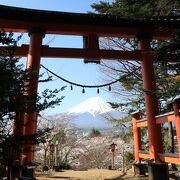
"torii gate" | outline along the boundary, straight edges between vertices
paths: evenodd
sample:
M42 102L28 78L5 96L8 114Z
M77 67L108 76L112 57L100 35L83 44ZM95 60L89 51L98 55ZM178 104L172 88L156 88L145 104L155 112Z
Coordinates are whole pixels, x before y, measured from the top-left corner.
M18 32L29 33L30 39L29 45L23 45L16 48L15 56L20 57L27 57L27 69L31 68L36 72L36 76L39 76L40 61L41 57L52 58L70 58L99 59L116 60L139 61L141 62L144 88L147 92L155 90L156 86L153 62L153 54L150 45L152 39L162 40L171 39L173 34L180 26L180 19L173 17L166 17L152 18L140 20L125 19L115 16L103 15L87 14L67 13L19 8L4 6L0 6L0 28L6 32ZM147 119L143 123L148 127L149 143L149 151L148 155L139 152L140 148L139 134L138 129L142 124L138 126L137 119L138 119L137 114L133 116L134 128L135 157L137 162L139 163L140 159L148 157L156 162L160 160L164 162L172 162L180 165L180 154L175 158L161 158L159 153L162 153L162 141L160 125L162 123L157 123L156 116L158 113L158 102L154 96L145 92L144 94L145 98ZM86 48L56 48L42 45L43 37L47 34L76 35L88 38ZM99 49L99 37L107 37L138 38L140 47L140 49L135 51L107 50ZM23 136L28 135L32 135L36 133L37 125L37 114L34 112L27 115L21 115L21 121L29 126L15 126L14 133L18 133ZM180 152L180 129L179 106L179 99L175 107L176 107L174 119L176 123L177 138L178 144L178 151ZM30 164L34 159L34 144L25 145L32 151L26 153L26 163ZM33 86L33 91L27 92L26 96L37 95L38 81L33 79L29 83ZM4 48L0 46L0 50Z

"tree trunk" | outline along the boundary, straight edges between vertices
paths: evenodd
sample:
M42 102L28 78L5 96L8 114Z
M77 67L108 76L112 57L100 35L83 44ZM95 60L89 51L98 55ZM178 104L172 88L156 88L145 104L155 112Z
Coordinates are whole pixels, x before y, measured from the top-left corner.
M43 150L45 151L44 156L44 166L46 164L47 154L47 149Z

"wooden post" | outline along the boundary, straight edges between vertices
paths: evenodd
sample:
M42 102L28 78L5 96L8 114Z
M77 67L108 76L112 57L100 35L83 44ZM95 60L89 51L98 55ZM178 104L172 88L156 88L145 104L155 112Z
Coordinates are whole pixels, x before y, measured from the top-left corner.
M115 167L115 148L117 144L116 144L113 142L110 146L110 147L112 154L112 169L116 168Z
M180 111L179 113L180 107L180 98L177 99L176 98L173 104L174 113L175 117L176 129L177 138L178 148L179 159L180 157Z
M133 129L134 141L135 161L136 163L140 163L139 151L141 146L140 137L140 132L138 127L137 126L137 120L140 119L141 116L139 112L135 112L137 113L133 113L132 115Z
M114 169L115 165L115 153L116 152L112 151L112 169Z
M139 36L139 44L142 51L142 56L143 58L141 66L142 66L142 74L144 87L144 91L146 107L147 122L148 126L149 146L149 150L152 160L153 158L156 162L157 161L159 160L158 155L158 153L162 152L162 140L161 129L160 125L158 125L157 126L155 117L158 113L158 102L155 94L154 94L156 90L156 85L154 69L153 64L153 56L152 51L150 46L151 38L150 36L146 35L143 35Z

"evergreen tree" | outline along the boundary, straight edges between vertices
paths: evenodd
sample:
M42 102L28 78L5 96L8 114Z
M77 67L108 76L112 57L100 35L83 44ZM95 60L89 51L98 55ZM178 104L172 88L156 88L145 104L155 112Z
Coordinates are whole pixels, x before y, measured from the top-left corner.
M150 0L152 1L147 0L143 0L139 1L135 0L114 0L110 2L108 1L100 1L99 3L95 3L91 5L97 13L104 14L116 15L127 18L135 18L135 19L139 18L157 16L167 16L170 14L175 13L171 10L174 10L179 9L180 5L180 4L179 0Z
M166 112L168 108L167 105L167 101L179 95L180 89L180 63L170 63L162 60L171 60L180 61L180 53L179 49L180 41L180 33L178 30L172 39L168 41L152 41L151 46L154 51L156 55L154 59L154 63L156 78L156 82L157 88L155 94L159 101L160 112ZM130 113L134 111L142 110L142 108L144 113L145 104L143 96L144 92L141 71L141 64L138 62L118 61L120 62L111 63L103 62L100 67L102 72L110 79L116 79L120 77L119 85L118 84L112 88L112 93L116 94L121 97L122 101L121 103L115 104L115 106L120 106L124 110ZM101 1L98 3L94 3L92 6L97 13L104 14L117 15L123 18L138 19L155 17L164 16L171 16L173 18L180 15L180 1L176 0L156 0L151 1L147 0L138 1L130 0L115 0L110 3L106 1ZM112 38L103 38L102 41L102 47L113 49L113 48L123 50L134 50L138 48L136 39ZM168 123L169 129L169 144L171 147L171 152L174 153L173 142L173 132L172 123ZM124 121L124 119L114 120L112 121L117 125L122 125Z
M56 95L62 91L65 87L58 89L53 90L45 89L42 93L28 99L24 94L25 90L24 85L27 73L31 73L31 71L24 70L23 65L19 63L19 59L14 56L17 44L21 37L20 35L16 40L13 33L8 33L0 32L0 44L4 45L5 49L0 52L0 142L4 142L3 141L13 137L12 130L15 117L20 113L24 112L28 113L35 112L38 114L42 111L48 108L52 108L56 105L60 105L61 102L64 97L57 97ZM28 101L35 102L37 107L31 107L24 109L24 103ZM39 135L43 135L43 131L41 129L36 137L32 137L35 141L40 140ZM40 80L40 82L46 82L52 79L47 77L47 79ZM41 79L42 79L42 75L40 75Z
M98 129L94 128L91 130L91 131L89 136L92 137L96 137L101 135L101 133Z
M112 93L119 95L123 101L119 105L124 109L129 112L135 111L139 109L144 109L144 101L143 94L144 92L141 71L141 64L138 62L119 61L117 62L102 62L100 68L102 72L110 79L108 80L120 78L119 84L115 85L112 89ZM174 58L179 59L179 33L177 33L171 41L153 41L151 45L156 53L155 62L154 64L156 73L157 87L156 95L159 100L161 109L162 112L166 107L166 103L167 99L172 98L179 94L178 90L180 86L179 73L179 64L175 63L174 64L161 61L170 58ZM106 1L101 1L98 3L91 4L96 13L105 14L117 15L124 18L130 18L141 19L145 17L164 16L172 15L174 16L178 15L178 8L180 8L180 2L175 0L175 1L164 0L152 1L142 0L144 1L124 0L115 0L110 3ZM101 40L101 45L105 48L125 50L135 50L138 48L136 39L112 38L105 38Z

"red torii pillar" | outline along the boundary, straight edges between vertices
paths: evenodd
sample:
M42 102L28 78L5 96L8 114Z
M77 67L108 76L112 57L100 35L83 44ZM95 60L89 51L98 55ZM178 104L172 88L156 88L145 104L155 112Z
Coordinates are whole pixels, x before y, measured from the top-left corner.
M158 153L162 152L162 140L161 129L160 125L158 125L157 126L155 117L158 113L158 102L155 94L156 86L155 75L153 63L153 56L152 51L150 46L151 38L149 35L143 34L139 36L138 35L139 44L142 51L142 57L143 59L141 65L142 69L142 73L144 88L145 92L144 92L146 108L147 120L148 129L149 143L149 152L151 157L155 162L159 161L158 154Z
M25 131L23 135L26 136L31 135L29 136L36 134L37 130L37 121L36 104L36 100L38 88L38 83L40 64L41 54L42 42L45 32L43 29L39 28L32 28L29 33L30 38L30 42L26 68L28 73L25 81L24 92L24 96L26 96L28 102L30 99L30 102L25 103L25 108L27 108L27 112L24 115L24 117ZM25 146L24 155L27 156L25 160L26 164L31 164L34 159L34 155L35 147L34 142L29 142L31 143L26 143ZM32 109L32 111L28 111L28 107ZM32 103L31 99L33 99Z

